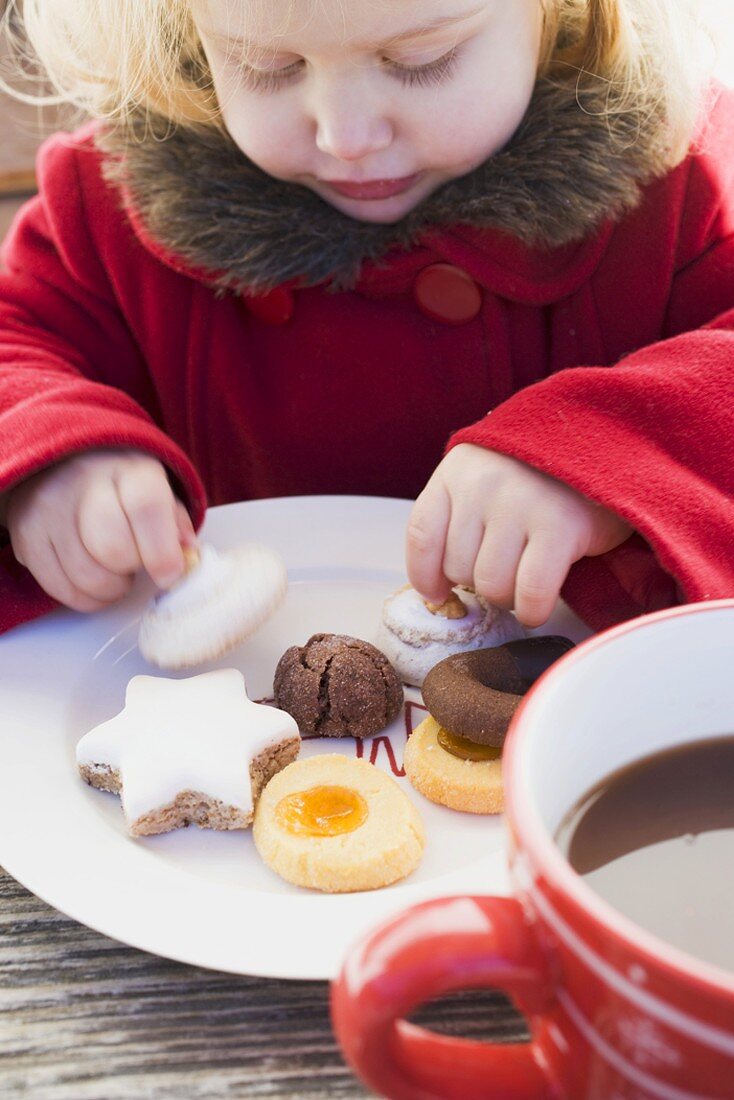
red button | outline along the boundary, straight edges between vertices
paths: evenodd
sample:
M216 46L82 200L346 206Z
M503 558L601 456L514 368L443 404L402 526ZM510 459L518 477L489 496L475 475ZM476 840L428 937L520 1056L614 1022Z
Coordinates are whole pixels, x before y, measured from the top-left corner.
M463 270L453 265L445 263L435 263L421 270L415 280L413 290L415 301L424 314L436 321L446 324L455 325L464 324L474 319L480 311L482 303L482 293L475 281Z
M294 309L294 295L287 287L277 287L272 291L254 296L247 295L246 300L249 310L257 317L264 322L275 325L285 324L292 317Z

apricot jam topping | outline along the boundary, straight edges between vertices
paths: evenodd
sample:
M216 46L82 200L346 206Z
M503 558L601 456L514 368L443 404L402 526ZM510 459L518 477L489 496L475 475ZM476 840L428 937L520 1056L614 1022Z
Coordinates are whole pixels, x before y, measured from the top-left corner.
M459 758L472 761L490 761L500 759L502 752L501 747L479 744L459 735L454 734L440 727L437 736L438 744L449 753Z
M367 802L356 790L341 786L325 785L291 793L280 800L275 809L276 820L280 826L294 835L311 836L334 836L354 831L364 823L369 813Z

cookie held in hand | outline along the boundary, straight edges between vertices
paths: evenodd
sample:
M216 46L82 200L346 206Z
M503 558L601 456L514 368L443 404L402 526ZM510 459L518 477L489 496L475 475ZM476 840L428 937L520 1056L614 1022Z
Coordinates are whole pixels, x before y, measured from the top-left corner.
M202 827L224 830L245 828L251 823L257 798L269 779L297 757L301 741L293 718L270 706L254 703L247 697L243 675L236 669L220 669L185 679L172 679L138 675L129 681L123 710L82 737L77 746L77 764L82 778L95 788L119 794L130 834L137 836L161 833L193 823Z
M222 656L259 628L276 610L284 598L287 586L287 576L284 564L275 552L257 543L249 543L230 551L220 552L210 545L203 545L187 573L174 587L158 596L145 613L141 621L138 644L142 655L151 663L166 669L186 668Z
M412 872L420 863L425 843L424 829L417 809L394 780L372 764L337 754L325 754L294 762L269 782L259 801L253 825L253 838L258 852L269 867L288 882L300 886L332 893L376 889L398 881Z
M443 605L427 604L414 588L407 585L384 600L381 622L376 639L377 644L390 660L404 682L420 688L428 672L440 661L452 654L500 644L509 640L524 637L525 630L513 614L495 607L475 593L460 587L455 588Z
M384 654L366 641L345 635L323 633L313 635L304 646L291 646L282 656L276 669L274 681L275 705L294 717L302 734L329 737L368 737L382 730L399 715L403 702L403 691L399 678Z

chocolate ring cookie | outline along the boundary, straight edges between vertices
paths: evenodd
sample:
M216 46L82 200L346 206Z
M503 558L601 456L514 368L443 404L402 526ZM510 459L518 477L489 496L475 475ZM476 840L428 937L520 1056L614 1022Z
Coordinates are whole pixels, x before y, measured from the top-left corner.
M440 725L451 732L480 744L502 746L510 722L524 694L540 675L574 645L570 640L557 636L536 636L509 642L498 647L481 649L449 656L428 672L423 687L423 698L427 709Z
M294 717L302 733L320 736L365 738L382 730L398 716L403 704L402 685L393 667L381 651L366 641L345 635L321 633L313 635L303 647L292 646L282 656L276 669L274 680L275 705Z

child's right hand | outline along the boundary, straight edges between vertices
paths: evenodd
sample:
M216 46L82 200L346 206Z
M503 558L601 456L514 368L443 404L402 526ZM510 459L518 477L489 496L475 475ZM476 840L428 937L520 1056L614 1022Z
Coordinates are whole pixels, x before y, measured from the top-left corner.
M167 588L179 578L185 569L182 546L195 546L196 538L186 507L175 497L162 463L140 451L111 449L91 451L76 455L21 482L7 497L5 518L14 554L47 593L61 603L77 611L96 611L126 594L137 571L144 568L158 586Z

